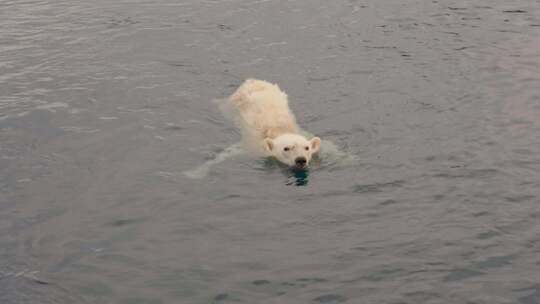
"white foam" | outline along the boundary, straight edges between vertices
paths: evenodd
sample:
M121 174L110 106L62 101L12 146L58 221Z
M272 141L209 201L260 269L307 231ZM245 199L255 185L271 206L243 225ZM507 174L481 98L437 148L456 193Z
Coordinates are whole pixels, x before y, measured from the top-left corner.
M52 112L56 112L56 109L59 108L67 108L68 106L68 104L61 102L51 102L53 103L49 103L37 106L34 108L37 109L48 110Z
M224 161L235 156L242 154L245 152L242 147L241 143L237 143L230 146L217 154L216 157L207 161L200 166L191 170L184 171L183 174L188 177L195 179L199 179L203 178L207 176L209 172L211 167Z
M321 147L317 157L320 159L323 165L336 166L343 166L350 165L357 161L358 161L358 157L350 153L340 150L337 145L332 142L328 140L321 140Z

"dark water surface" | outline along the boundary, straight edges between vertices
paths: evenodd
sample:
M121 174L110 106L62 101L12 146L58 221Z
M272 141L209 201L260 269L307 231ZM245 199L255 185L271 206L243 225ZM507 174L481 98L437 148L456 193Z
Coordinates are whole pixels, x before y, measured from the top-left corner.
M536 0L411 1L335 1L225 0L221 1L125 0L68 1L0 0L0 303L112 303L127 304L210 303L540 303L540 2ZM228 95L248 76L278 82L288 93L301 126L358 157L358 163L346 166L323 165L308 172L295 172L264 166L263 161L242 155L214 166L208 177L199 180L186 178L181 172L201 164L240 138L238 133L210 100Z

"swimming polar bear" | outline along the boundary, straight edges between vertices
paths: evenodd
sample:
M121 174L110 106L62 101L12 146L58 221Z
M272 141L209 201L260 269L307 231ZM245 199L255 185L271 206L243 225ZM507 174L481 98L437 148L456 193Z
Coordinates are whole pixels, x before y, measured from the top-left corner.
M295 168L304 169L309 165L313 155L319 151L321 140L318 136L308 140L298 126L294 115L289 108L287 96L277 85L265 81L253 79L247 79L227 100L229 106L235 114L235 119L242 131L244 145L247 149L264 156L269 156L273 157L282 163Z
M326 166L332 166L356 162L356 156L341 151L335 144L327 140L322 140L300 129L293 114L289 109L287 95L276 85L262 80L248 79L228 98L216 100L225 116L235 122L242 132L242 142L233 144L217 154L211 159L197 167L183 172L186 177L197 179L205 178L212 167L230 158L243 154L248 151L261 156L271 156L294 169L299 168L304 169L308 166L314 155L318 155L319 165L322 158Z

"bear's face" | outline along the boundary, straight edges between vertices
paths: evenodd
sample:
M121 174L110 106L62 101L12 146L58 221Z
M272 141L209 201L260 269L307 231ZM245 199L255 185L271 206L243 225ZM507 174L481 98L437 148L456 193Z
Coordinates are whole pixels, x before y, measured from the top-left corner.
M281 162L287 165L299 168L306 168L311 160L313 154L319 150L321 141L317 136L308 141L305 137L297 134L283 134L273 139L267 138L264 141L264 147L270 154Z

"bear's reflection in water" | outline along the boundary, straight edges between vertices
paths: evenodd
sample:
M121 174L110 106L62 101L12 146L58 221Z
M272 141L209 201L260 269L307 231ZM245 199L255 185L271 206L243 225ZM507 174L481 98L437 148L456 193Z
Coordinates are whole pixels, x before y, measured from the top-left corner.
M308 184L309 170L310 169L304 168L306 169L292 168L287 168L286 173L290 174L289 175L289 181L285 184L290 185L301 186L305 186Z
M270 171L279 170L286 178L285 185L300 186L306 186L310 180L308 180L309 174L309 168L300 168L290 167L280 162L276 159L272 157L262 159L260 169L264 171ZM318 164L318 158L314 158L312 164Z

